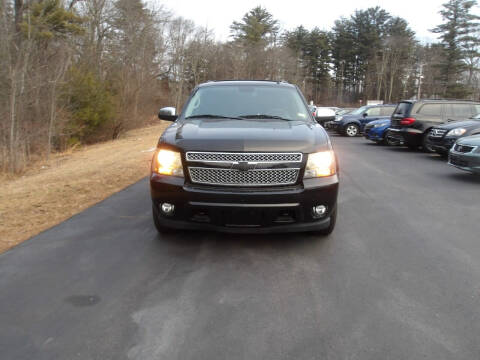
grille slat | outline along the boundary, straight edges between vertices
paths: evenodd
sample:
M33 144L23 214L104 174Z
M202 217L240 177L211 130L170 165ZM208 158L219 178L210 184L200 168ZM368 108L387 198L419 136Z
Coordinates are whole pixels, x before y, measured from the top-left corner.
M440 138L444 136L447 132L449 130L443 129L435 128L431 130L429 135L432 137L435 137Z
M186 160L190 162L254 162L258 163L295 162L302 162L302 153L237 153L203 152L186 152Z
M189 171L192 182L194 183L231 186L264 186L287 185L291 185L296 183L300 169L296 168L276 169L268 169L241 171L232 169L204 168L199 167L189 167Z

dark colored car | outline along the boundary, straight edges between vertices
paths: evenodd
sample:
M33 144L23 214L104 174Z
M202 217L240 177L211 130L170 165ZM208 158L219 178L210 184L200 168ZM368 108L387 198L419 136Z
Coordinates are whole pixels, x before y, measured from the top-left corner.
M421 146L425 152L432 152L435 150L430 146L428 137L432 128L436 127L443 123L454 121L467 119L479 113L480 113L480 103L461 100L426 100L410 101L400 101L391 118L391 126L389 130L389 137L396 141L402 142L410 148L415 149Z
M476 135L474 136L464 137L456 141L455 145L450 149L449 154L449 164L454 166L462 170L468 171L475 174L480 174L480 135Z
M333 231L336 221L339 180L337 160L327 133L314 119L298 87L284 82L252 81L224 81L204 83L195 88L178 118L170 108L160 109L159 119L175 121L161 136L153 158L150 182L154 222L158 231L174 228L179 229L200 229L249 233L312 231L322 234L328 234Z
M455 142L460 138L468 136L480 134L480 114L477 115L469 120L452 122L440 125L432 128L428 136L429 144L434 151L442 155L447 155Z
M345 115L357 109L358 108L339 108L339 110L335 111L336 115L339 116Z
M343 135L351 137L359 135L363 130L365 125L374 120L389 119L396 105L371 105L362 107L342 116L337 117L334 122L328 123L328 128L334 130Z

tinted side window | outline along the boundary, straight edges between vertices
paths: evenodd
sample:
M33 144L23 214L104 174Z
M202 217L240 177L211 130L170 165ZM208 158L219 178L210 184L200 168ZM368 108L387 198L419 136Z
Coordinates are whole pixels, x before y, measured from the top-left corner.
M442 104L424 104L417 112L417 113L422 115L429 116L441 117L442 115Z
M402 102L397 105L397 106L394 113L397 114L404 116L407 116L412 106L412 103L406 102Z
M446 115L447 113L447 118L468 118L475 114L472 113L473 109L471 104L447 104L447 108Z
M383 116L391 116L395 108L393 107L382 107L381 110L380 115Z
M367 115L370 116L380 116L381 112L381 108L377 107L373 107L375 108L371 108L367 110Z

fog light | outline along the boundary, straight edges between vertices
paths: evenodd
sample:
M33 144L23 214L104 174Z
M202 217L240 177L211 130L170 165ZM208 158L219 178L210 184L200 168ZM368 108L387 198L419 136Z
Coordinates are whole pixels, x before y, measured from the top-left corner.
M161 208L162 212L166 215L172 215L174 211L175 206L172 204L166 203L162 203Z
M323 217L326 213L327 209L327 207L323 205L317 205L319 206L314 206L312 209L312 214L314 218L319 218Z

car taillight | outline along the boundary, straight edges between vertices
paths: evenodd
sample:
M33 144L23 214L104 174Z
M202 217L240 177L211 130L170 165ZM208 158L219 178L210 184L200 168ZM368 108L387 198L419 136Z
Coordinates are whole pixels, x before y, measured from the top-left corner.
M316 112L313 112L313 116L316 117Z
M400 122L401 125L410 125L412 124L417 120L414 118L407 117L408 118L403 118Z

